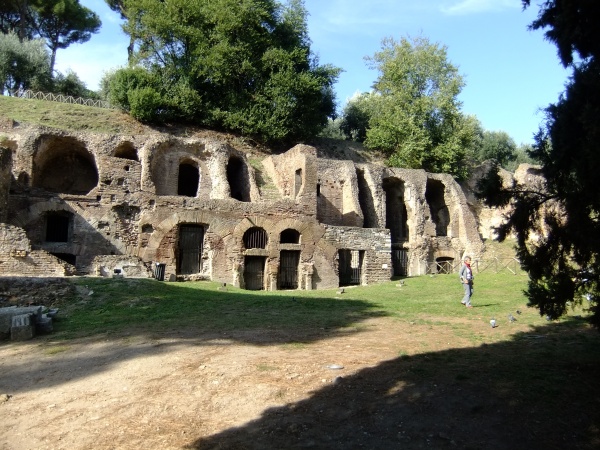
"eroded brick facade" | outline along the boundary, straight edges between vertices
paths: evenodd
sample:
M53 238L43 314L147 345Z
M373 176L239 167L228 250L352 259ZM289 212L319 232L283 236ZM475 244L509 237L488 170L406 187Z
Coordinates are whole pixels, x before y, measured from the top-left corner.
M0 270L3 275L24 275L24 261L40 261L36 269L28 268L27 275L38 276L80 274L111 276L149 277L161 266L166 280L209 279L251 289L308 289L329 288L347 284L369 284L388 280L395 275L419 275L434 261L459 260L465 252L475 256L483 250L475 219L459 186L447 175L318 158L315 148L301 144L284 153L265 157L250 156L222 141L200 138L179 138L160 133L136 136L73 133L33 128L13 128L0 154L0 221Z

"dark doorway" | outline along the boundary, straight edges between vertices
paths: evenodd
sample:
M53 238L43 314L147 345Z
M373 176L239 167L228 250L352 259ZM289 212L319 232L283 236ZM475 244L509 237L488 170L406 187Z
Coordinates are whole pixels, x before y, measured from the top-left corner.
M298 270L300 258L300 251L288 251L282 250L280 254L279 278L279 289L298 289Z
M264 277L266 257L256 256L245 256L244 278L245 288L248 290L264 290Z
M240 201L246 202L250 202L249 190L248 186L249 182L246 166L241 159L235 157L231 157L228 162L227 167L227 178L230 188L231 197Z
M364 218L363 227L366 228L376 228L378 222L373 199L373 194L371 188L365 178L364 171L357 169L356 172L357 176L358 192L359 205L360 205Z
M432 179L427 179L425 197L430 209L431 219L435 225L436 229L436 236L447 236L450 219L449 211L445 201L445 190L444 185L441 181Z
M408 276L408 251L405 249L398 249L392 248L392 258L393 276Z
M203 248L204 228L202 225L180 225L179 231L178 254L178 273L186 275L199 273L201 269L201 260Z
M388 178L383 181L383 188L386 194L386 226L390 231L392 244L407 241L409 235L408 231L407 212L404 200L404 182L395 178Z
M364 251L360 250L353 250L343 249L339 251L339 282L340 286L357 285L361 284L362 276L362 270L364 255Z
M444 274L450 274L454 272L454 258L448 257L438 257L440 258L436 258L436 269L437 273Z
M196 197L197 195L199 183L199 172L198 168L194 165L187 163L183 163L179 165L178 184L178 195L183 196L192 197Z
M72 216L69 212L55 212L46 214L46 233L45 242L69 242Z

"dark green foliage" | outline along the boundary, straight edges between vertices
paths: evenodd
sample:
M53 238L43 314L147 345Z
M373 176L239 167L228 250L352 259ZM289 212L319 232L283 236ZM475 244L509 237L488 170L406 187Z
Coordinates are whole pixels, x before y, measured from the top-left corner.
M294 0L284 6L273 0L210 0L157 2L153 0L124 0L119 8L127 19L124 28L136 44L134 57L151 79L161 81L151 85L161 98L160 102L165 111L159 118L181 118L201 125L221 128L255 136L265 141L274 142L302 140L316 135L327 123L327 118L335 114L335 101L333 86L340 69L318 63L310 51L310 42L307 35L306 14L302 1ZM127 98L120 92L109 97L118 98L117 104L130 111ZM120 91L126 87L120 82Z
M368 108L370 94L364 93L349 100L342 113L342 119L340 127L346 138L359 142L364 142L366 138L369 125L369 120L371 115Z
M80 4L78 0L3 0L0 5L0 32L4 34L15 33L18 37L20 42L24 44L28 41L42 38L50 50L49 64L50 74L53 74L56 55L57 50L66 48L74 43L83 43L88 41L93 33L97 33L101 27L101 22L97 14ZM76 84L82 84L79 80L75 81L73 76L58 74L55 80L47 79L40 83L39 77L26 82L33 88L43 90L51 90L56 87L55 93L62 93L66 90L72 90ZM91 91L87 91L87 97L92 96Z
M359 99L347 108L343 130L354 139L363 139L368 148L380 150L388 156L388 165L396 167L421 168L431 172L451 173L458 180L466 178L469 168L467 149L471 148L475 133L475 120L462 114L458 97L464 85L464 81L457 68L448 61L446 48L421 37L411 40L404 38L399 41L389 38L383 39L381 51L366 60L380 73L373 87L373 92Z
M493 159L499 162L502 167L506 167L508 163L516 158L516 151L517 147L514 141L506 132L500 131L489 131L485 130L483 133L479 148L476 156L478 160L482 162L486 160Z
M70 96L94 99L99 99L99 95L95 92L88 89L83 81L79 79L76 73L72 71L68 71L66 74L58 73L54 76L52 83L52 93Z
M517 235L519 257L530 278L527 294L531 304L539 308L541 314L554 318L564 314L569 302L582 303L593 311L592 322L600 327L600 312L598 305L600 282L600 192L597 176L600 172L600 154L597 149L600 138L600 63L600 32L596 24L600 19L600 9L595 2L583 0L555 0L543 2L537 19L532 25L533 29L547 29L546 37L557 45L562 64L573 69L573 74L559 100L546 108L546 123L536 136L536 142L530 156L541 163L541 174L547 180L543 189L528 190L516 185L508 189L501 189L496 178L496 187L491 189L493 174L488 177L488 188L481 191L490 205L506 205L506 198L513 196L514 210L500 230L501 239L512 231ZM539 217L544 212L544 236L536 241L527 241L531 233L539 230Z
M48 53L41 40L35 40L31 41L26 39L21 43L15 33L8 34L0 34L0 93L5 93L9 95L18 90L31 89L42 89L47 88L50 84L51 80L49 63L50 59Z

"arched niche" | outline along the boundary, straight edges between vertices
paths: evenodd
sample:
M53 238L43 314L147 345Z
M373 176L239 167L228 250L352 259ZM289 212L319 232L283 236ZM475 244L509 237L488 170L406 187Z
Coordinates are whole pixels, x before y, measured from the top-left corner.
M32 183L33 187L40 188L56 193L79 195L86 195L98 185L98 173L94 157L87 149L83 143L72 137L58 137L52 136L43 138L40 143L34 159Z
M436 236L444 237L448 235L448 228L450 224L450 214L445 199L445 186L441 181L433 179L428 179L426 186L425 197L430 209L431 219L435 225L436 231Z
M386 196L386 223L385 227L390 230L392 244L407 241L409 237L407 210L405 203L404 194L405 189L404 182L396 178L391 177L383 180L383 186Z
M285 244L299 244L300 242L300 232L294 229L289 228L284 230L280 233L280 243Z
M114 152L114 156L119 158L131 160L135 161L139 161L139 159L137 151L132 142L127 141L123 142L116 147Z
M259 227L252 227L247 230L244 234L243 239L244 247L247 249L251 249L256 248L261 249L265 249L268 243L268 237L267 233L263 228Z
M231 156L227 165L226 172L231 194L231 198L244 202L250 202L250 195L248 171L244 162L239 157Z

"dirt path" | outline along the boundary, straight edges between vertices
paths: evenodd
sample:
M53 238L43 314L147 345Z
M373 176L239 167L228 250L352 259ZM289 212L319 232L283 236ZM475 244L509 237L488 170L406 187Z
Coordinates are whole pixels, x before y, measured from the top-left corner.
M545 438L531 434L515 414L515 407L497 394L488 400L485 383L460 377L461 359L473 351L473 343L455 335L450 327L437 327L434 335L427 325L408 324L388 318L376 318L323 339L304 344L289 336L288 344L266 345L263 333L247 334L199 335L190 330L178 334L149 337L137 334L117 338L56 342L50 336L23 343L0 344L0 449L40 449L320 448L541 448L549 444ZM482 321L473 316L473 327L482 345L492 348L501 336L481 327ZM524 331L515 326L510 332ZM503 433L509 426L512 434Z

